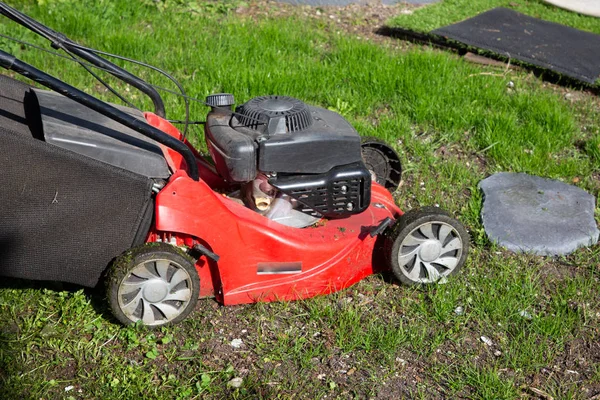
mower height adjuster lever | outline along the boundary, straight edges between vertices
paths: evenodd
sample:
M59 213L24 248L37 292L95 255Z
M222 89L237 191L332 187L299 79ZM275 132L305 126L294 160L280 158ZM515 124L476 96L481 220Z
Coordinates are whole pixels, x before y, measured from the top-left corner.
M391 225L394 221L391 217L386 217L380 224L372 228L369 233L371 237L374 237L382 233L385 229Z
M219 262L220 256L206 248L206 247L200 244L195 244L192 248L192 250L196 253L198 253L198 257L194 258L198 258L202 255L203 255L215 262Z

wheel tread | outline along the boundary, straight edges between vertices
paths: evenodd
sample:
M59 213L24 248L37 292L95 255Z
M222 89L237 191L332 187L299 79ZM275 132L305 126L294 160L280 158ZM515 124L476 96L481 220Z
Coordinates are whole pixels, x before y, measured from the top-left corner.
M147 328L154 328L171 324L175 324L187 317L194 308L199 296L200 281L195 266L195 260L179 248L165 243L148 243L128 250L116 258L108 269L105 279L105 295L110 310L112 314L118 321L124 325L130 325L134 323L123 312L119 306L118 299L118 291L119 285L128 274L131 269L146 259L158 255L175 261L189 272L192 282L192 296L190 301L185 310L178 316L165 324L150 326Z
M469 236L462 224L445 211L436 207L422 207L424 208L410 210L403 215L399 220L388 232L385 238L384 248L388 263L391 267L392 271L397 279L401 282L408 285L416 285L421 283L413 280L404 274L398 262L398 254L401 244L406 238L419 224L438 221L452 226L462 240L462 253L460 259L457 264L448 276L455 275L460 269L464 263L468 254L469 246Z

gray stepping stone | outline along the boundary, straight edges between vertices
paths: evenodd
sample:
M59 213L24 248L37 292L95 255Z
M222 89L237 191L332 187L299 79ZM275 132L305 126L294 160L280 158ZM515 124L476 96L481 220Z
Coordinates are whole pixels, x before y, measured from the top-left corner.
M595 198L584 190L561 182L521 173L497 173L481 181L479 185L484 194L482 216L484 228L490 240L514 252L523 252L551 256L568 254L580 247L597 244L600 232L594 218Z

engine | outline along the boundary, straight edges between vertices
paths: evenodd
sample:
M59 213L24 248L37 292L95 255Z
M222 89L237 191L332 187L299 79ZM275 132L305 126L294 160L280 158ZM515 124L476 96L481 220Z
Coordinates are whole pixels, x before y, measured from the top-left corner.
M322 108L310 106L295 98L282 96L266 96L254 98L231 111L234 101L231 94L215 94L207 97L207 102L211 107L205 127L207 145L218 172L225 180L233 184L240 184L239 198L248 206L268 217L286 225L301 227L310 225L320 218L341 218L364 211L370 204L371 175L361 157L361 139L357 131L339 114Z

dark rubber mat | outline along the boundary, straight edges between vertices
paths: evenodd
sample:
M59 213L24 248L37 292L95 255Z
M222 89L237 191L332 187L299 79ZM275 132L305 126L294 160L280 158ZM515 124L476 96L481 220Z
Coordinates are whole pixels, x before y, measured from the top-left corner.
M491 51L502 56L518 60L553 71L590 84L595 84L600 76L600 35L599 35L527 16L506 8L496 8L459 23L433 30L432 34L458 41L467 45Z

